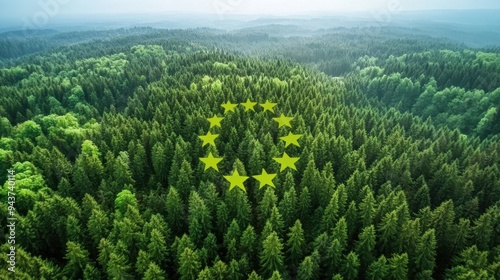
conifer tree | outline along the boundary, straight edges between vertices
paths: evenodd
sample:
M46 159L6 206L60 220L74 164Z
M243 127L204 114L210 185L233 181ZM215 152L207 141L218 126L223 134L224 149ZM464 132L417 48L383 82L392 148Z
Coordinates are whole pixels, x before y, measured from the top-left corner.
M149 265L149 266L144 275L144 280L162 280L166 279L165 277L165 273L164 271L160 269L160 267L153 262L152 261Z
M300 260L303 256L305 249L305 243L304 232L300 220L296 220L294 226L289 229L287 244L288 249L287 250L287 256L289 256L289 260L290 264L296 266Z
M166 217L168 225L173 231L174 235L178 235L184 232L185 224L184 217L184 206L182 201L175 187L170 187L169 191L166 198L166 204L165 204L167 216Z
M189 248L185 248L179 259L179 269L180 279L187 280L195 280L201 269L201 263L199 262L199 258L197 252Z
M367 273L367 277L368 279L379 280L383 280L387 278L389 272L389 268L387 262L387 261L384 255L383 255L379 257L379 259L371 263L368 268Z
M421 273L427 271L432 275L432 272L435 266L436 246L436 239L434 233L434 229L430 229L423 234L417 246L416 251L416 256L415 263L416 261L417 270Z
M165 236L164 238L163 234L156 228L151 231L151 235L150 242L147 247L148 251L147 251L150 258L156 262L154 263L162 264L165 262L168 256L167 245L165 241Z
M345 262L343 266L343 275L345 279L357 279L357 278L359 271L360 264L358 256L356 253L351 251L345 258Z
M283 246L282 242L279 238L276 232L272 231L267 237L264 241L262 250L260 254L260 264L264 274L270 276L272 275L274 271L281 271L284 265Z
M373 225L363 228L362 232L359 235L359 239L355 247L355 251L358 255L360 259L361 267L361 272L365 271L369 264L373 262L375 258L375 252L376 238L375 229Z

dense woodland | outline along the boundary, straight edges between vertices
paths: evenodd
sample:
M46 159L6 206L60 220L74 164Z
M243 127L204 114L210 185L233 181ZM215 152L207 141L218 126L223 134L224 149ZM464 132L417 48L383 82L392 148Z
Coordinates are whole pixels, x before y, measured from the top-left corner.
M493 49L471 49L440 39L413 35L408 31L388 29L340 29L317 37L275 37L258 30L232 33L213 30L157 30L149 28L100 32L57 33L49 32L26 37L6 35L0 41L0 207L2 252L8 252L7 169L16 171L17 262L15 276L3 264L0 268L0 279L418 279L500 279L500 51ZM276 174L274 189L251 179L244 183L247 192L237 188L230 191L224 176L236 170L243 175L259 175L263 169ZM264 112L260 106L248 113L239 105L234 112L223 113L222 102L242 103L249 99L257 103L276 102L275 112ZM203 147L199 137L209 130L208 116L223 116L215 147ZM296 169L281 170L274 158L284 153L300 158ZM205 169L201 160L210 152L223 158L218 171ZM280 138L291 132L303 134L299 147L286 147ZM292 128L280 127L271 119L282 114L293 117ZM8 256L2 253L0 257L5 264Z

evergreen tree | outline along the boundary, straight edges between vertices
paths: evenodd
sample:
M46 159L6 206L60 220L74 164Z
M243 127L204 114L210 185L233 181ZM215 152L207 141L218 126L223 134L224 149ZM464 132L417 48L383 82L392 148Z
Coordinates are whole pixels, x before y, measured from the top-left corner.
M228 271L227 270L227 265L223 262L219 260L214 265L211 271L212 271L213 280L214 279L221 279L219 280L227 279L227 275Z
M292 266L296 266L300 260L303 256L305 249L305 241L304 234L300 220L296 220L294 226L289 229L287 244L288 249L287 250L287 256L289 256L289 262Z
M297 279L306 280L318 279L317 278L319 270L318 264L313 260L311 256L306 256L300 265L298 270Z
M357 279L358 274L359 272L359 268L360 264L358 256L355 252L350 252L346 257L345 262L343 268L343 275L345 279Z
M113 279L128 279L132 276L131 275L129 271L130 270L130 266L128 263L126 256L125 256L121 253L119 253L111 252L107 268L107 274Z
M165 204L167 216L166 217L168 225L173 231L174 235L178 235L184 232L185 225L184 218L184 206L182 201L175 187L170 187L169 191L166 198L166 204Z
M152 229L151 234L150 242L147 247L148 251L147 251L150 258L156 262L154 263L162 264L165 262L168 256L167 246L166 245L165 238L161 232L161 231L157 229Z
M165 272L160 269L160 267L153 262L151 262L147 270L144 275L144 280L162 280L166 279L165 276Z
M404 254L395 254L388 260L389 266L389 272L388 274L390 279L398 280L407 279L408 273L408 257L406 253L402 253Z
M416 251L416 262L417 270L421 272L429 271L431 276L435 265L436 245L436 240L433 229L430 229L423 234L417 246Z
M101 154L97 146L90 140L86 140L81 147L81 153L76 160L73 174L73 178L75 185L74 189L76 193L74 195L78 198L82 198L85 193L95 195L104 173L104 168L100 158Z
M71 278L78 278L82 276L87 264L89 263L89 254L80 244L69 241L67 244L67 252L65 258L69 261L64 268L64 274Z
M197 192L192 192L190 196L189 203L189 232L190 236L195 244L201 246L203 240L209 232L211 228L211 219L210 213L205 204L203 200L198 194Z
M180 257L179 264L179 269L180 279L187 280L192 280L196 279L196 278L199 273L201 269L201 266L197 252L192 250L189 248L185 248L183 252Z
M387 261L384 255L381 255L378 260L371 263L368 268L367 273L367 278L369 279L378 280L382 280L387 278L389 272L389 268L387 262Z
M279 238L276 232L272 231L263 242L263 248L260 254L260 264L264 274L270 276L275 271L281 271L284 265L283 246L282 242Z
M373 262L375 258L375 252L376 238L375 229L373 225L365 227L359 235L359 240L355 247L355 251L360 258L361 268L361 272L365 271L369 264Z

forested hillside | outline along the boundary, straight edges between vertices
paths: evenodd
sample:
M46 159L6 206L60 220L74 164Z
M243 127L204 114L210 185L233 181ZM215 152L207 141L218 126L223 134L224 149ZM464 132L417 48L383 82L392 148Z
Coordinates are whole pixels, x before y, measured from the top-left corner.
M500 75L500 56L496 50L468 50L445 41L399 33L393 30L361 36L370 30L335 30L336 34L307 38L274 37L263 33L198 30L116 30L111 39L105 39L107 33L76 33L56 35L69 41L37 48L40 37L30 38L33 51L9 49L20 39L7 38L0 42L3 57L0 72L0 202L2 252L10 252L8 218L15 212L16 267L13 275L4 264L0 270L3 279L500 279ZM298 160L287 167L278 160L289 156ZM15 171L15 190L12 186L8 170ZM2 263L8 263L8 255L1 254ZM217 137L207 143L209 132Z

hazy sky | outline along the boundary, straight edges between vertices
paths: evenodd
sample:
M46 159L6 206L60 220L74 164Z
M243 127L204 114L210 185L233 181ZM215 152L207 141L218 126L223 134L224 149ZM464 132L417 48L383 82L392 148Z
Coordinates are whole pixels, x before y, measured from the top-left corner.
M259 14L276 15L305 14L309 12L333 12L358 10L375 11L396 9L400 10L455 9L500 9L500 0L494 0L397 0L174 0L39 0L0 0L0 19L18 19L27 18L32 19L38 15L43 17L42 13L46 13L51 18L63 15L105 13L149 13L176 12L180 11L216 14Z

